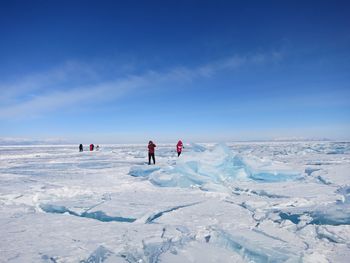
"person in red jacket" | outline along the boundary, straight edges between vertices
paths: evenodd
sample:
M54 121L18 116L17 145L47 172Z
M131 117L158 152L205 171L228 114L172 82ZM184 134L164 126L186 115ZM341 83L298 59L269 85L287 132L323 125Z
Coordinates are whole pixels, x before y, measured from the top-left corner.
M178 157L179 157L182 151L183 145L182 141L180 140L179 140L176 147L178 155Z
M148 158L149 160L148 165L152 164L151 163L151 157L153 160L153 164L155 164L155 149L156 145L151 141L149 141L148 148Z

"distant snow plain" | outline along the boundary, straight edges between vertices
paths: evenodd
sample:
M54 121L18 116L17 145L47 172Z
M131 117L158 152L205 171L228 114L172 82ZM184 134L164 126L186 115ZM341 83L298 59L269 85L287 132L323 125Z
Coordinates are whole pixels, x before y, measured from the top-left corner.
M78 145L0 146L0 262L211 262L349 262L350 256L350 142L248 142L223 144L186 144L182 155L178 158L173 144L158 145L156 149L156 165L147 166L147 147L143 145L101 145L99 151L78 152Z

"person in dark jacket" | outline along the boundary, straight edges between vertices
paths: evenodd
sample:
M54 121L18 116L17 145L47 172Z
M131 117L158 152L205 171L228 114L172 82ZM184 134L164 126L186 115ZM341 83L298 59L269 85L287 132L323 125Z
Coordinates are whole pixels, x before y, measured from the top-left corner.
M149 141L148 148L148 165L152 164L151 163L151 157L153 160L153 164L155 164L155 149L156 145L151 141Z
M81 143L79 146L79 151L82 152L83 152L83 145Z
M180 140L179 140L176 147L178 155L178 157L179 157L182 151L183 145L182 141Z
M94 149L94 144L90 144L90 151L93 151Z

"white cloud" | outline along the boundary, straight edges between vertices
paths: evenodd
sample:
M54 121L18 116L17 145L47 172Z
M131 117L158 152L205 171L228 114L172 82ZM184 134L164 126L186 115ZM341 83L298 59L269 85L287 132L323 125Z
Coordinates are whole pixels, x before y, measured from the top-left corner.
M147 79L145 78L132 77L124 80L108 82L90 86L74 87L70 89L47 92L34 96L30 99L23 102L17 103L1 108L0 114L0 118L7 118L28 116L31 117L37 116L51 111L73 106L78 104L83 106L89 104L96 102L94 101L100 102L118 98L134 89L143 85Z
M65 109L78 105L83 107L92 102L97 103L102 103L108 101L116 100L126 95L145 88L167 86L158 84L186 82L192 81L198 78L208 78L221 71L230 70L234 70L240 67L267 63L282 58L276 53L270 53L268 54L256 54L249 56L234 56L230 57L193 68L179 67L163 72L149 71L145 73L137 75L131 75L110 81L104 81L104 77L101 73L101 66L98 70L96 67L85 64L73 62L69 62L60 67L47 72L43 72L30 75L13 82L0 84L0 118L4 119L11 118L22 118L39 116L56 110Z

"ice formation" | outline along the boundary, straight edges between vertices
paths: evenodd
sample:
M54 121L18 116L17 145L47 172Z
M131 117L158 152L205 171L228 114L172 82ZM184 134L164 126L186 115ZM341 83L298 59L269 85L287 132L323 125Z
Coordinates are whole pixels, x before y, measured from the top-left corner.
M175 165L162 168L157 167L151 168L140 166L131 168L129 174L134 176L147 177L155 185L165 187L182 187L205 186L207 184L217 184L229 187L231 181L247 181L251 180L259 182L279 182L297 180L302 178L298 172L275 169L272 165L268 166L264 165L261 169L254 169L244 162L243 158L236 154L233 154L231 150L224 144L218 144L211 150L207 150L202 145L199 151L196 144L187 155L179 159Z
M182 154L178 159L174 145L157 144L156 155L157 165L147 165L147 148L143 145L105 145L97 152L78 152L77 145L35 146L0 146L0 262L9 262L163 262L348 262L350 255L350 142L262 142L258 143L208 144L186 144Z

